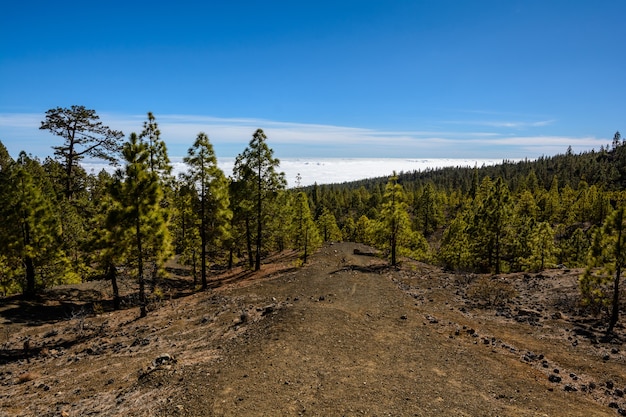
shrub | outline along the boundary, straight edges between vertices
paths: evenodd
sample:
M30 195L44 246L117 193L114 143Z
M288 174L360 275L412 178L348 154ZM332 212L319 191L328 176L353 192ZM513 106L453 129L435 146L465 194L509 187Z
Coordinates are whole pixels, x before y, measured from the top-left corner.
M491 307L499 306L505 304L517 295L515 288L509 283L496 278L482 277L470 285L467 291L468 298Z

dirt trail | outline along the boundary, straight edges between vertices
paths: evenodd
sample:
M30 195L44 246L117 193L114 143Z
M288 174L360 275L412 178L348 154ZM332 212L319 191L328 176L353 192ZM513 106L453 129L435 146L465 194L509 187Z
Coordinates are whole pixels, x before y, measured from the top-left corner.
M0 416L74 417L79 416L580 416L615 416L626 412L626 359L620 344L602 344L594 340L594 327L555 311L553 295L562 305L575 290L576 272L552 271L550 276L509 275L504 279L516 286L520 295L501 311L477 308L467 298L465 277L447 273L435 267L407 261L400 270L390 269L364 245L341 243L323 247L304 268L295 267L295 254L281 254L258 273L238 269L215 277L210 291L192 293L190 276L171 276L172 295L154 305L147 318L137 319L137 308L59 319L70 300L60 305L55 296L27 310L18 298L0 302L0 319L4 319L0 372ZM32 348L28 362L22 357L23 341L29 340ZM75 290L80 294L94 290L87 283ZM82 304L74 297L70 305L75 312Z
M453 328L421 308L393 282L394 272L384 268L376 258L353 254L354 244L337 244L326 248L313 259L310 266L282 278L231 292L230 297L244 296L276 299L283 307L222 348L223 356L217 363L201 364L188 369L182 382L183 390L162 415L178 410L187 415L245 416L262 415L342 415L486 416L591 415L612 415L584 397L576 397L552 390L544 374L521 362L517 356L499 354L473 339L467 329L460 328L457 336Z

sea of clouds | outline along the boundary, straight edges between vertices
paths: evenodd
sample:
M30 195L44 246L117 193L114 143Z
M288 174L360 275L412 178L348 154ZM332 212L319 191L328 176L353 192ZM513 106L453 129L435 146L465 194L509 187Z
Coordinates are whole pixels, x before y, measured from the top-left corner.
M289 187L303 186L339 183L371 178L390 176L394 173L420 171L437 168L448 167L470 167L500 164L503 160L489 159L466 159L444 158L420 159L390 158L285 158L280 160L279 171L284 172ZM218 158L218 164L227 176L231 176L235 158ZM88 172L97 172L104 168L110 171L115 169L102 163L90 162L82 164ZM172 162L174 174L185 172L187 168L181 158L172 157ZM298 185L298 175L301 179Z

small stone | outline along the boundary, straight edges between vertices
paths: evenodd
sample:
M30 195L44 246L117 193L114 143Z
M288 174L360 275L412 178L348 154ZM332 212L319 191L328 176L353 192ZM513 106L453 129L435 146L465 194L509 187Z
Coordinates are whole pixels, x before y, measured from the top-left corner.
M551 382L556 383L560 383L562 379L561 377L553 374L551 374L548 379Z
M577 390L578 389L573 386L568 384L568 386L567 384L564 388L564 390L567 392L576 392Z

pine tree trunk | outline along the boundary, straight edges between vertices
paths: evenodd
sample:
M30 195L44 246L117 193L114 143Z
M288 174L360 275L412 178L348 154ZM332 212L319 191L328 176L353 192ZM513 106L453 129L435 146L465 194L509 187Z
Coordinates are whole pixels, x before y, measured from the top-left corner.
M29 256L25 256L24 260L26 271L26 288L25 295L29 298L34 297L36 291L35 288L35 268L33 259Z
M139 295L140 313L140 317L142 318L147 316L146 302L145 285L143 267L143 257L142 246L141 231L140 229L141 223L138 215L136 221L136 240L138 255L137 261L138 263L138 267Z
M66 161L66 171L65 192L66 198L71 201L72 193L72 175L74 155L73 144L73 137L72 139L70 147L68 151L68 155Z
M304 245L304 251L303 260L303 264L306 264L307 260L307 252L308 246L307 248L308 240L308 226L305 230Z
M35 288L35 277L36 279L34 261L32 257L26 254L24 257L26 285L25 295L30 298L34 296L36 291ZM23 240L24 248L31 244L30 233L30 225L24 217L23 234Z
M247 250L249 263L249 267L252 268L254 265L254 259L252 249L252 239L250 227L250 221L249 216L246 216L246 222L245 220L246 230L246 236Z
M261 219L262 211L262 198L261 193L262 189L261 172L260 164L259 163L258 184L257 209L257 227L256 246L256 250L255 271L259 271L261 267L261 257L262 235L262 217Z
M607 331L607 335L613 332L614 327L617 323L619 318L619 285L621 276L622 262L621 260L622 256L622 244L623 222L623 209L618 213L620 213L618 225L618 234L615 253L616 259L616 269L614 283L614 288L612 304L612 311Z
M608 334L612 333L614 327L617 323L619 318L619 309L620 305L619 300L619 287L621 271L621 265L617 265L614 283L614 288L612 306L612 311L609 324L607 331Z
M206 215L205 210L206 198L204 194L204 190L203 188L201 199L201 228L200 232L201 242L201 276L202 290L207 290L207 274L206 259L207 255L206 250L207 243L206 232Z
M197 284L197 267L196 252L197 251L193 250L192 255L192 267L193 279L193 283L194 291L195 291Z
M117 271L115 266L110 262L107 269L107 277L111 282L112 286L114 310L121 310L121 305L118 286L117 281Z

